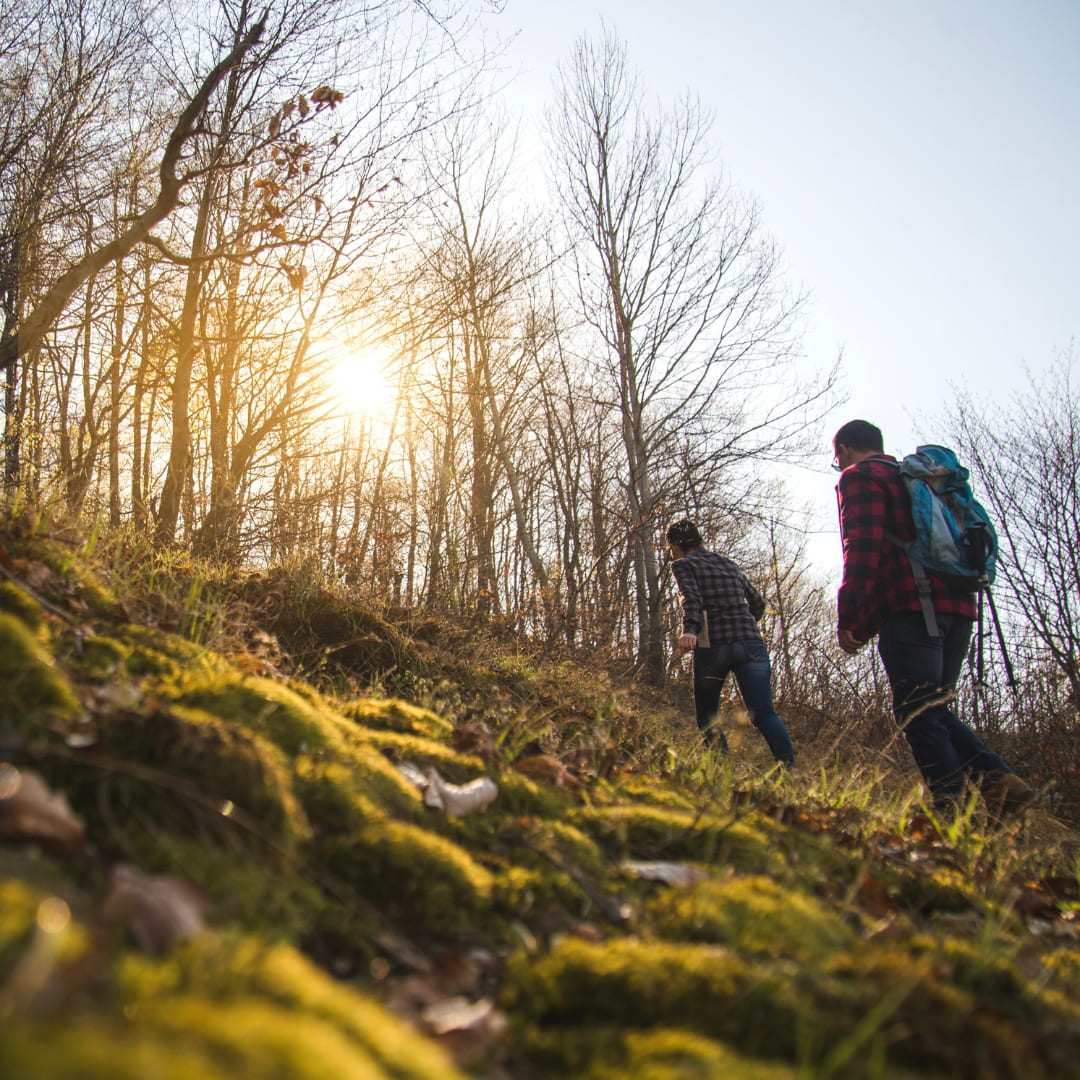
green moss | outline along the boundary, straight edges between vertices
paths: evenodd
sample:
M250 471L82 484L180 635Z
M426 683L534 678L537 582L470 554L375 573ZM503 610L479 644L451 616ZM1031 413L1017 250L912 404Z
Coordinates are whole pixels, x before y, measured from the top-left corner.
M423 828L400 822L387 821L365 826L352 835L339 835L317 839L313 849L320 861L369 900L384 905L394 920L404 925L427 927L438 934L452 936L476 930L476 914L491 902L493 876L458 845Z
M65 901L50 893L31 888L21 881L0 878L0 972L7 973L4 984L9 995L18 981L17 970L47 972L53 964L63 965L75 961L87 948L89 936L84 926L74 919ZM0 990L0 1003L5 1003L5 992ZM5 1004L10 1007L16 1002L9 998Z
M515 861L524 866L565 864L595 879L604 878L610 869L599 847L592 838L571 824L559 820L528 818L515 818L505 823L499 830L498 838L514 855Z
M209 650L175 635L166 633L151 627L128 624L117 629L114 636L131 649L124 663L128 673L134 676L149 675L165 686L179 683L182 678L194 678L201 674L207 676L227 670L226 662Z
M37 632L45 625L45 611L34 598L11 582L6 580L0 580L0 611L15 616L32 631Z
M613 1067L606 1064L587 1073L588 1080L688 1080L693 1077L726 1077L732 1080L794 1080L795 1071L787 1065L751 1061L737 1054L722 1044L685 1031L662 1029L646 1032L627 1032L621 1041L621 1052Z
M114 674L124 666L131 654L131 647L113 638L93 636L89 636L83 639L81 650L75 655L79 665L90 677L101 679Z
M344 716L367 728L391 731L434 739L447 739L453 731L453 725L430 710L396 699L365 698L352 701L342 706L341 711Z
M745 954L786 958L802 962L819 960L851 944L854 937L843 922L822 907L817 901L796 889L782 887L766 876L749 876L703 882L690 891L666 890L650 902L650 914L661 936L669 939L724 944Z
M909 943L912 950L948 967L951 982L959 989L972 995L981 1005L998 1011L1025 1025L1036 1024L1040 1019L1057 1011L1062 1020L1068 1015L1070 1024L1080 1023L1080 1000L1063 1000L1052 1006L1043 995L1042 989L1022 973L1012 956L1012 943L1000 942L996 945L985 940L978 945L955 936L940 937L921 934Z
M491 864L498 863L495 880L495 902L501 911L512 917L523 917L529 912L561 907L578 913L587 896L582 881L597 891L606 891L607 864L593 841L578 830L562 822L527 818L509 821L500 828L494 843L489 836L485 844L478 844L476 849L485 854Z
M231 846L223 847L201 839L162 837L157 854L146 853L145 869L157 873L179 875L199 887L210 901L213 921L216 926L235 925L250 933L258 933L268 942L287 941L295 944L314 932L323 917L327 903L318 885L306 875L301 861L269 857L256 858Z
M399 774L388 776L374 770L363 771L349 755L344 760L329 762L300 758L295 765L295 789L316 832L321 835L349 834L370 823L384 820L387 812L402 817L411 816L421 805L421 793ZM394 767L383 761L390 770Z
M977 1078L987 1075L1022 1078L1068 1074L1080 1050L1080 1035L1074 1018L1057 1013L1046 995L1030 1001L1018 982L1006 995L983 996L988 984L965 977L975 992L955 984L947 948L928 949L916 940L914 949L896 945L859 947L838 955L825 966L828 976L817 989L818 1030L828 1043L844 1039L845 1027L891 999L891 1008L881 1017L878 1038L888 1046L890 1059L909 1068L942 1072L948 1076ZM998 990L1003 985L999 973L996 980Z
M701 1033L731 1041L744 1051L790 1057L795 1051L801 1015L807 1011L794 984L761 963L750 964L731 952L715 947L616 940L600 945L567 938L535 962L520 954L511 959L506 1005L522 1018L535 1023L587 1027L609 1025L643 1028L659 1026L689 1027Z
M46 1077L50 1080L147 1080L234 1080L233 1061L225 1059L185 1038L164 1038L157 1032L138 1029L126 1021L104 1021L96 1017L57 1024L25 1023L18 1026L7 1024L0 1032L0 1060L4 1062L5 1074L12 1077Z
M1045 1006L1040 1023L1023 1027L1014 1008L983 1002L950 982L948 965L933 957L915 955L902 948L859 945L830 959L819 972L792 970L758 959L751 963L720 948L614 941L600 946L567 938L538 960L520 954L512 959L506 1003L527 1024L585 1029L613 1025L637 1028L676 1026L726 1041L742 1053L806 1062L877 1060L884 1071L908 1068L921 1074L957 1077L1047 1077L1070 1072L1068 1062L1080 1046L1075 1021Z
M344 747L346 721L329 710L321 710L286 686L265 678L222 675L215 678L195 677L183 680L176 696L178 701L223 717L264 738L288 754L300 752L337 751Z
M7 729L28 733L34 730L38 721L46 717L72 718L80 712L79 703L68 681L25 623L9 613L0 611L0 721Z
M23 936L33 925L36 909L42 898L18 880L0 879L0 953L9 946L11 942Z
M913 913L926 916L935 913L954 914L975 911L984 911L988 905L969 877L952 867L938 865L926 870L915 870L905 873L887 871L883 874L885 887L897 904Z
M439 1049L420 1037L406 1024L370 999L346 990L313 967L292 949L279 948L268 952L253 973L253 984L258 991L285 1007L298 1008L332 1022L363 1045L389 1076L403 1080L448 1079L458 1076Z
M53 1080L112 1080L116 1078L178 1080L327 1080L389 1080L407 1077L451 1080L461 1076L445 1058L438 1061L418 1037L395 1027L407 1041L397 1053L402 1058L411 1050L420 1067L393 1070L383 1067L350 1032L323 1018L254 998L212 1002L180 996L158 1003L141 1003L131 1007L126 1021L86 1021L65 1026L31 1025L0 1035L0 1050L9 1076L47 1077Z
M374 612L365 610L328 593L305 596L300 604L286 602L269 628L288 650L304 659L309 668L321 665L342 670L359 677L381 676L414 665L415 659L412 650L399 632Z
M159 1004L138 1006L138 1021L205 1051L208 1057L231 1067L234 1076L267 1078L285 1076L295 1080L324 1080L329 1076L362 1080L379 1080L386 1075L368 1053L339 1029L323 1019L253 998L212 1002L195 998L175 997Z
M747 872L770 872L777 876L784 872L784 862L772 838L772 829L759 817L732 820L694 814L688 811L651 806L620 805L608 807L585 807L573 812L569 819L594 837L604 850L614 857L625 859L687 859L695 862L728 864Z
M503 813L551 818L562 817L577 805L563 790L549 784L538 783L512 769L501 771L497 779L499 789L498 806Z
M126 1015L133 1016L136 1027L167 1028L190 1034L196 1046L205 1033L214 1053L240 1054L249 1043L269 1040L269 1058L278 1072L246 1071L262 1068L261 1058L241 1059L234 1076L308 1077L298 1053L311 1060L312 1068L322 1067L321 1077L350 1076L359 1063L375 1070L371 1075L402 1080L459 1080L460 1075L441 1051L376 1002L328 977L293 949L283 945L269 948L253 938L237 939L206 937L190 942L164 963L133 955L122 966L120 984ZM207 1022L208 1013L219 1011L233 1023ZM312 1046L311 1039L326 1039L327 1055ZM272 1037L266 1033L271 1026L280 1032Z
M388 731L374 731L357 727L357 736L366 744L382 751L394 761L407 761L422 769L434 766L443 778L453 783L463 783L488 773L488 768L480 758L458 753L445 744L420 736Z
M798 1074L790 1065L747 1059L721 1043L686 1030L664 1028L642 1031L601 1028L586 1033L562 1030L532 1036L528 1041L529 1058L543 1067L546 1075L574 1076L578 1080L764 1080L794 1080Z
M516 865L509 865L493 875L493 904L502 912L512 917L522 918L535 908L551 902L564 902L567 884L550 872L536 868L530 869Z
M1051 950L1040 957L1042 968L1053 976L1057 987L1080 1000L1080 953L1073 949L1059 947Z
M102 742L112 756L161 770L161 780L138 773L126 777L122 770L110 788L109 818L123 822L135 806L140 820L156 820L172 830L190 828L195 821L225 829L235 841L246 836L251 843L259 843L246 828L221 822L213 807L234 807L245 813L261 838L288 848L309 833L308 823L293 790L288 770L279 751L261 738L201 710L177 706L145 716L115 713L102 728ZM102 814L102 793L94 788L79 805L86 815Z
M636 803L690 811L695 811L701 803L701 796L680 788L674 781L648 775L625 775L603 785L604 791L618 801L632 801Z

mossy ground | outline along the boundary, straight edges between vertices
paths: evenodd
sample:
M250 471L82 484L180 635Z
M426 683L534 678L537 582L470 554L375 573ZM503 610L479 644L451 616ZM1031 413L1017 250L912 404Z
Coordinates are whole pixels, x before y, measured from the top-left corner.
M718 1076L756 1080L819 1077L1035 1078L1070 1075L1080 1057L1080 965L1075 839L1047 818L992 836L975 812L950 823L927 820L913 799L826 773L773 777L755 756L722 761L696 747L685 715L634 705L635 691L593 667L555 660L428 624L395 629L337 597L327 606L279 576L194 586L114 562L107 572L34 536L0 586L0 740L10 766L39 771L86 822L87 847L61 855L0 834L0 1055L5 1075L44 1077L485 1077L662 1080ZM160 956L146 956L101 913L110 868L119 861L193 882L210 904L206 931ZM486 810L458 819L429 809L401 766L435 770L451 784L494 778L500 794ZM509 1020L476 1048L401 1004L408 998L427 1006L491 1000ZM226 613L268 611L267 626L319 657L318 686L303 680L284 646L253 654L251 627L232 626ZM515 759L528 754L558 758L577 778L571 789L514 770ZM694 869L697 884L663 885L632 868L643 861ZM480 720L491 727L490 746L457 751L455 725ZM20 566L41 566L33 588L20 587ZM176 633L152 617L167 611Z

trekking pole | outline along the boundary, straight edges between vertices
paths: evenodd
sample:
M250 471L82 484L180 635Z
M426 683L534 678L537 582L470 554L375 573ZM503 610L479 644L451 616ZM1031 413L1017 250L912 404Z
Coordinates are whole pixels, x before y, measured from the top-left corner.
M983 588L989 605L996 633L1001 650L1006 672L1006 681L1009 688L1015 692L1017 684L1013 667L1007 649L1003 633L997 612L989 586L988 580ZM980 592L980 603L982 594Z
M977 678L980 686L983 682L983 603L984 595L989 605L995 630L1005 666L1007 686L1015 692L1017 683L990 588L990 581L987 566L987 558L991 548L986 525L980 521L968 526L966 537L970 559L978 573L978 630L977 653Z
M978 595L976 657L976 687L985 688L984 669L984 590L981 580Z

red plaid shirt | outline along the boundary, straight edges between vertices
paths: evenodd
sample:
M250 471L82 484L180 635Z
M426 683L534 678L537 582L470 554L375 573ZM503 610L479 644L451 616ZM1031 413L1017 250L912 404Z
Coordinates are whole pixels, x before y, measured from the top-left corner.
M905 542L915 539L909 498L895 458L877 454L843 470L836 488L844 559L843 580L838 593L838 630L849 630L857 640L866 641L879 631L886 619L899 612L921 611L917 586L908 555L885 534L892 535ZM976 615L974 594L952 588L932 574L928 574L934 611L943 614L952 614L974 619Z

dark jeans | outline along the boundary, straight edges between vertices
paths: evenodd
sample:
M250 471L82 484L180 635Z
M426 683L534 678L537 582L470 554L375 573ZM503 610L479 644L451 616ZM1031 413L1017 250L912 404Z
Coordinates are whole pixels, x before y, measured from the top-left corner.
M967 780L992 779L1012 771L1000 756L987 748L976 734L954 714L944 696L955 690L972 633L972 620L946 614L936 615L942 636L937 639L929 637L922 612L903 612L887 620L879 635L878 649L892 690L894 713L905 734L915 760L938 807L946 807L961 792Z
M776 760L788 765L794 764L793 748L786 728L774 710L772 698L770 660L765 644L759 639L750 639L741 642L712 645L694 649L693 673L696 720L708 746L716 741L724 751L728 749L726 738L716 722L722 690L728 674L733 671L745 705L751 711L754 724L764 737ZM732 654L736 649L741 658Z

